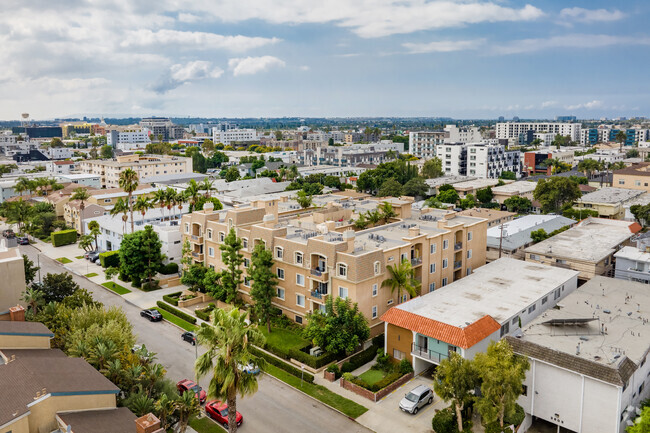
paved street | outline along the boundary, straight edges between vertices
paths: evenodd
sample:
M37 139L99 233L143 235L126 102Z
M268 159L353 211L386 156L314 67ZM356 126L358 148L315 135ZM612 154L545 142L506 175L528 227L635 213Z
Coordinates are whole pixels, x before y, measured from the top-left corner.
M261 375L259 383L259 391L253 396L238 401L238 409L244 417L244 422L240 430L246 432L369 432L371 431L333 410L267 375ZM121 297L81 276L72 274L76 282L82 287L92 292L95 299L107 306L118 306L123 308L138 337L138 342L146 344L147 348L157 353L159 361L167 368L169 378L176 381L182 378L194 378L193 363L196 355L195 348L179 339L182 331L167 322L152 323L139 316L140 309L128 303ZM41 274L65 272L61 264L41 254L40 258ZM20 246L21 251L36 263L38 250L31 246ZM200 384L207 389L207 379L203 378Z

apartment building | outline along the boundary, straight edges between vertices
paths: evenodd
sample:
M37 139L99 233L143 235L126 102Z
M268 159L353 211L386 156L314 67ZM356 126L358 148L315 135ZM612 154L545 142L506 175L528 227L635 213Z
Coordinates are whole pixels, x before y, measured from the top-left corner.
M482 178L498 178L504 170L514 172L517 177L521 177L521 170L520 153L518 150L512 151L506 151L503 145L488 143L475 143L471 144L461 143L447 143L437 145L436 152L437 156L442 160L444 170L446 175L464 175Z
M650 162L642 162L619 170L613 171L613 186L620 188L642 190L646 192L650 192Z
M214 128L212 134L212 138L214 143L221 143L225 145L230 145L234 143L241 143L258 141L257 131L254 129L229 129L221 130L223 129Z
M474 126L459 127L455 125L446 125L444 129L445 133L445 137L444 139L445 143L478 143L483 141L483 138L478 127Z
M436 146L445 142L446 132L442 131L414 131L409 133L409 153L420 158L427 159L434 158L436 155Z
M580 210L586 210L597 211L599 218L624 219L626 212L626 205L629 201L633 200L646 193L641 190L637 190L612 187L604 187L600 189L583 195L574 203L574 208Z
M149 131L145 129L141 129L137 130L123 130L125 131L111 130L106 133L107 145L111 146L117 149L126 151L130 150L133 146L143 148L150 143Z
M633 239L634 245L623 247L613 255L616 259L615 268L615 278L626 280L641 282L646 284L650 284L650 233L643 233Z
M500 122L496 124L496 139L518 139L520 135L527 133L529 131L533 131L533 133L542 132L550 133L556 135L569 136L572 141L580 141L581 124L577 123L558 123L554 122L546 123L507 122L506 122Z
M597 128L590 128L582 130L580 140L581 144L585 146L589 145L592 146L598 143L615 142L617 134L622 131L626 136L625 142L623 144L626 146L633 146L640 142L648 140L650 137L650 129L636 127L634 128L624 128L608 126L602 126Z
M17 247L9 248L5 246L5 241L3 238L0 242L0 274L2 278L0 281L0 322L4 320L10 320L11 316L10 309L19 305L25 306L26 305L22 299L22 294L25 290L26 284L25 280L24 263L22 255Z
M399 154L404 152L404 143L395 143L389 140L385 140L377 143L365 144L355 144L334 147L324 144L313 150L304 150L296 155L296 162L303 165L309 166L328 165L341 167L348 166L355 166L361 164L367 164L378 165L393 159ZM393 158L387 156L389 152L393 152Z
M184 135L184 128L181 126L173 124L169 118L153 117L140 119L140 126L153 135L155 139L161 136L164 141L178 139L182 139Z
M421 293L430 292L471 274L473 270L485 264L487 219L468 217L432 209L428 214L412 210L410 200L388 199L398 215L387 224L356 231L348 221L362 212L376 209L381 202L377 200L361 199L340 195L314 196L314 203L324 207L310 210L302 210L296 202L286 197L259 199L246 206L215 212L209 208L183 216L181 224L183 239L191 242L193 261L220 270L224 268L219 248L232 227L243 242L244 268L250 265L251 253L256 244L262 243L273 252L274 263L273 269L279 279L278 292L272 303L296 323L304 323L306 314L323 308L327 296L349 298L355 302L368 320L373 335L383 332L380 316L398 301L397 294L380 286L388 277L387 266L397 264L404 260L410 261L414 269L416 279L421 282ZM247 277L239 290L243 298L249 302L250 282Z
M558 150L555 148L548 147L548 148L539 149L534 151L525 152L523 155L523 171L529 176L539 174L552 175L552 166L548 166L544 163L549 159L556 159L561 162L573 166L574 162L574 149Z
M128 168L130 168L137 172L139 179L147 177L169 174L192 173L193 171L191 158L171 156L151 155L125 155L109 160L92 160L80 161L78 165L79 170L83 173L101 175L101 183L103 188L114 188L119 186L119 177L120 173Z

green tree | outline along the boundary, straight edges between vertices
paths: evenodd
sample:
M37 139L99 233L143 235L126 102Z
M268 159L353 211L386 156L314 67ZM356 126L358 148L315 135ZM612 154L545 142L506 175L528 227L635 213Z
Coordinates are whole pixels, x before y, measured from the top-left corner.
M440 191L436 198L437 198L437 200L443 203L455 204L458 202L460 198L458 193L453 189L449 189L449 190Z
M312 195L308 195L304 190L301 190L297 192L296 200L301 207L301 208L305 209L311 206L312 204Z
M120 197L116 202L113 207L109 212L110 216L115 216L121 213L122 214L123 228L126 236L126 226L128 219L128 214L129 208L125 200Z
M436 178L440 177L444 175L444 171L442 166L442 162L440 158L435 157L427 160L422 166L421 173L423 177L429 179Z
M476 353L474 361L474 365L481 379L481 395L477 400L476 407L486 424L498 421L501 428L504 428L504 418L513 416L516 409L516 401L523 391L523 383L526 373L530 366L526 357L516 355L506 340L501 340L497 342L491 342L485 353Z
M191 291L195 292L197 291L201 292L205 292L206 288L204 282L208 268L202 265L197 263L190 266L185 270L181 278L182 284L187 285Z
M393 178L389 178L381 184L381 186L376 194L381 197L400 197L403 193L403 187L398 181Z
M383 219L385 224L387 224L391 218L393 218L397 216L397 215L394 210L392 204L386 201L381 203L378 207L379 211L381 215L381 219Z
M538 138L537 138L531 141L530 145L536 149L542 144L542 140Z
M239 172L237 168L233 166L232 166L227 169L225 176L225 180L228 182L237 181L240 177Z
M43 279L42 284L38 286L38 290L43 293L45 303L54 302L61 302L65 298L74 294L74 293L81 288L75 283L71 274L67 273L62 273L54 274L48 273Z
M253 356L250 352L250 345L261 347L265 344L265 339L255 325L246 323L246 313L240 312L236 307L227 312L222 309L216 309L212 317L212 326L200 327L197 333L197 338L200 344L206 347L207 351L197 359L195 367L198 377L211 375L207 393L208 398L225 399L228 407L228 429L230 433L235 433L237 429L236 417L237 409L237 395L244 396L254 394L258 389L257 376L242 371L241 367L252 362L263 368L264 361Z
M101 152L100 150L101 158L104 159L110 159L114 157L114 151L112 146L106 145L101 147Z
M93 220L88 223L88 228L90 231L89 235L93 237L94 238L95 246L95 250L98 251L98 237L101 233L99 223L95 220Z
M478 375L475 369L472 361L464 358L457 352L451 352L449 358L441 361L435 372L434 377L433 385L435 393L443 400L447 403L451 403L452 408L455 412L458 425L458 431L463 431L463 425L462 412L466 404L470 403L473 398L473 392L479 381Z
M483 189L477 190L476 197L482 204L487 204L491 202L492 202L494 195L491 188L492 187L488 187Z
M133 207L134 210L140 212L142 216L142 223L144 226L144 222L145 216L147 211L153 207L153 204L149 198L143 195L139 195L136 200Z
M315 346L319 346L328 352L338 354L351 353L370 336L370 331L366 319L360 311L356 303L352 304L351 300L347 298L328 296L325 302L325 312L316 311L307 315L307 325L303 332L303 336L312 341Z
M221 281L225 294L225 302L230 303L235 303L238 299L238 295L239 287L242 281L241 279L242 271L240 267L243 262L243 255L241 254L242 244L241 239L236 236L235 228L231 228L222 245L219 246L222 253L222 260L226 268L222 273Z
M473 195L471 194L467 194L466 197L460 200L459 205L461 209L470 209L476 207L476 201Z
M639 157L639 153L638 149L634 148L635 149L631 149L626 152L626 158L637 158Z
M511 171L504 171L500 174L499 179L510 180L516 180L516 173L515 173Z
M382 219L382 216L378 209L375 209L370 211L370 210L366 212L366 216L370 224L374 226Z
M636 418L633 425L626 428L626 433L646 433L650 432L650 405L643 408L640 416Z
M578 163L577 168L579 171L584 172L587 179L591 179L592 174L600 169L601 165L598 161L591 159L584 159Z
M157 234L149 224L144 229L137 232L125 235L120 246L119 254L120 258L120 272L132 281L134 286L138 287L143 279L147 279L150 282L162 264L162 254L161 252L162 244Z
M34 266L34 262L30 260L27 255L23 254L24 269L26 284L31 284L34 280L38 271L40 270L40 267Z
M215 146L213 141L209 139L204 139L203 143L202 144L202 151L207 155L212 155L212 154L215 150Z
M366 228L369 224L369 222L364 215L365 214L360 214L358 218L354 221L354 227L357 229L362 230Z
M387 269L389 274L388 278L382 282L381 286L390 288L392 294L397 293L398 303L402 302L402 296L403 292L408 293L412 298L418 295L420 291L420 282L415 278L415 274L410 262L405 259L401 263L393 265L387 265Z
M530 200L526 198L518 196L513 196L505 199L503 203L506 207L509 212L523 213L529 211L532 206L532 204Z
M619 148L622 152L622 148L627 139L627 135L623 131L619 131L616 133L615 140L615 141L619 143Z
M429 187L423 178L419 177L415 177L411 179L404 185L403 190L404 195L415 197L425 197L429 191Z
M272 300L277 294L277 288L278 280L272 270L274 262L272 254L270 250L266 249L264 245L260 243L254 249L251 258L251 265L248 269L248 274L252 280L252 284L250 294L254 302L254 310L257 317L262 323L266 323L268 332L271 333L271 318L273 310Z
M132 193L137 189L139 182L139 177L136 171L130 168L127 168L120 173L118 182L119 186L122 190L128 194L128 199L127 203L129 207L131 223L131 233L135 232L134 231L133 206Z
M93 241L93 237L90 235L83 235L85 236L81 236L78 242L78 247L83 250L87 252L93 251L92 250L93 246L92 245Z
M79 187L74 190L70 198L71 201L80 201L80 233L83 237L85 231L84 222L84 217L85 203L90 197L90 195L86 188Z
M553 177L549 179L540 179L533 193L535 200L539 201L542 206L543 213L559 213L564 205L571 204L581 196L581 192L576 182L570 179L563 177Z
M542 228L539 229L531 232L530 234L531 240L535 243L541 242L549 237L548 233Z
M34 288L27 288L25 292L23 292L21 299L27 304L32 317L38 314L39 309L45 302L45 298L43 292Z

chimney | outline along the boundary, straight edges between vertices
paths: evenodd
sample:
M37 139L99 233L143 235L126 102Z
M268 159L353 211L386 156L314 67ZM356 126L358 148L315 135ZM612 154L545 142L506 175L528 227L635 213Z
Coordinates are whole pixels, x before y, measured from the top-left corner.
M135 420L136 426L136 433L155 433L163 430L160 428L161 424L160 420L156 416L151 413L149 413Z
M420 235L420 231L419 226L414 226L409 228L409 237L416 237Z
M343 240L348 243L347 244L347 252L354 252L355 232L354 230L350 229L346 230L343 234Z
M16 305L18 306L12 307L9 309L10 315L10 320L13 321L25 321L25 308L20 305Z
M273 228L275 224L275 218L274 214L266 214L265 216L264 214L263 221L264 227L271 228Z

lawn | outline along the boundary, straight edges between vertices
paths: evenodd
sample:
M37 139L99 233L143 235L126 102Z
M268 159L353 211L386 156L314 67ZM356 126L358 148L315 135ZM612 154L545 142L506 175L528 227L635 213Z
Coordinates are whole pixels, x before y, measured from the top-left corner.
M56 259L57 261L63 264L71 263L72 261L69 259L65 257L61 257Z
M370 369L357 377L365 382L369 385L373 385L383 379L387 374L387 373L381 370L374 369Z
M115 283L111 281L109 281L101 284L103 286L111 290L120 295L125 295L123 294L131 293L131 291L127 289L122 286Z
M86 274L85 277L89 278L94 277L98 275L97 273L88 273L90 274Z
M260 327L259 330L265 335L267 346L276 347L284 353L286 353L291 349L299 349L309 345L310 341L303 338L299 335L299 331L288 329L272 327L272 332L268 334L266 327Z
M223 427L222 427L210 419L206 416L200 418L194 417L190 420L189 425L191 427L199 433L223 433L224 431Z
M316 385L308 383L295 376L292 375L271 364L267 364L264 370L265 372L311 396L343 413L349 417L355 419L367 411L367 408L357 403L331 391L321 385Z
M74 258L79 259L84 259L84 258L83 254L82 256L77 256Z
M155 307L157 308L151 308L160 312L164 319L178 326L187 331L197 331L198 327L170 313L165 310Z

